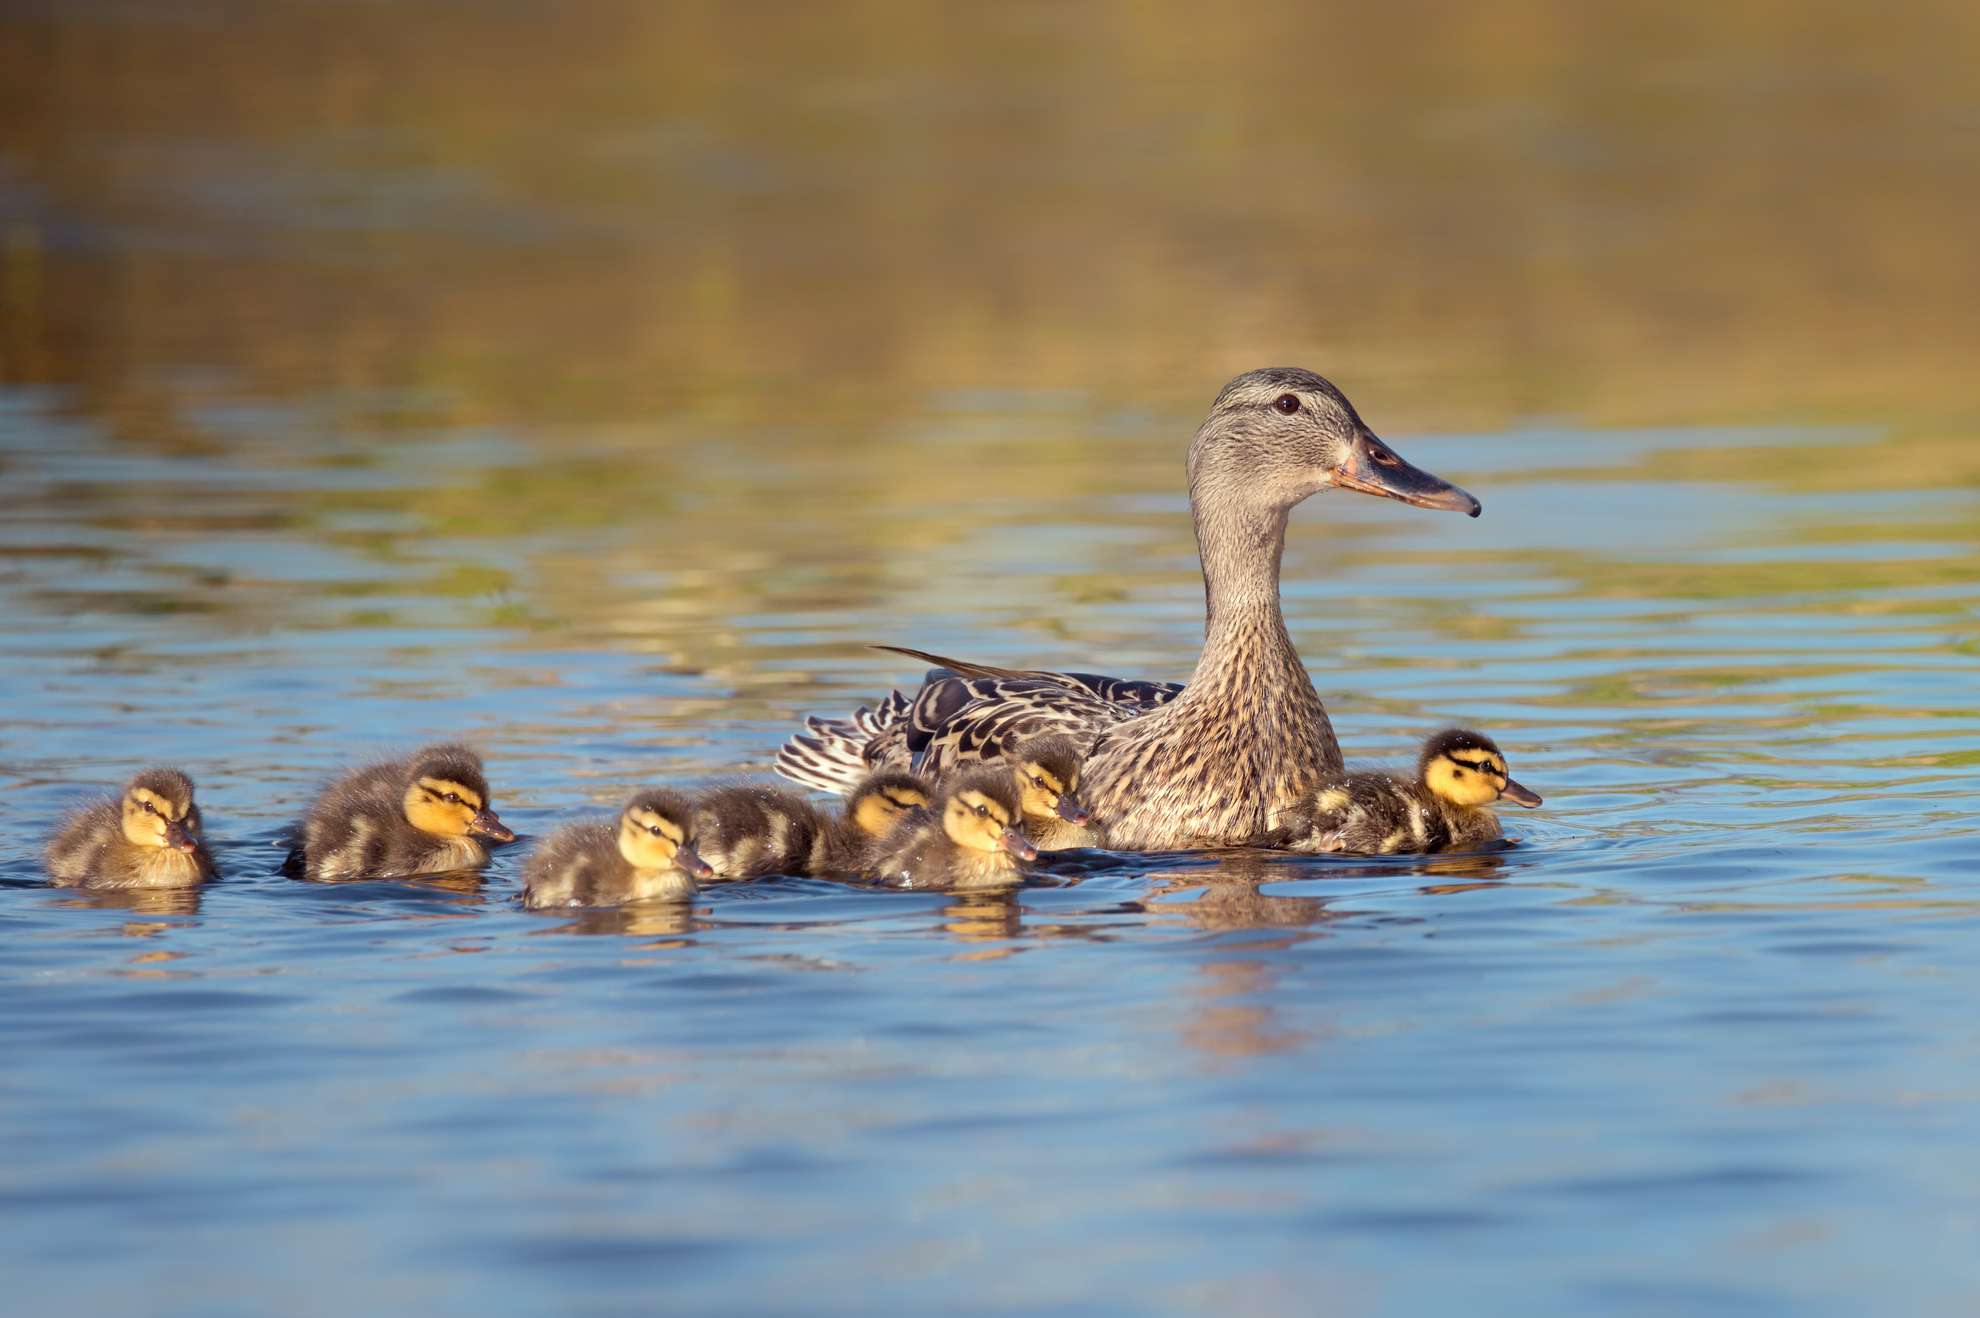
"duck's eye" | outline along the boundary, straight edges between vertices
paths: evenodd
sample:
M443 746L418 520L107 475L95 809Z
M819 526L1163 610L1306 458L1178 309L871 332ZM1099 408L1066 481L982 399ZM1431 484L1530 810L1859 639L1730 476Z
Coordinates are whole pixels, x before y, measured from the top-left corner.
M461 798L455 792L448 792L443 794L442 799L447 802L455 804L461 804Z
M1394 467L1399 465L1400 460L1394 453L1387 450L1378 448L1371 451L1370 456L1373 463L1383 467Z
M1301 410L1301 401L1295 394L1287 393L1279 396L1276 400L1274 405L1281 412L1288 415L1296 413Z
M154 804L147 800L141 800L139 803L142 809L149 813L158 814L157 810Z
M976 814L987 819L989 812L986 806L980 804L973 807Z
M647 831L655 837L663 836L663 830L656 825L647 826Z
M1032 784L1042 790L1046 790L1046 785L1041 776L1033 776L1031 779Z

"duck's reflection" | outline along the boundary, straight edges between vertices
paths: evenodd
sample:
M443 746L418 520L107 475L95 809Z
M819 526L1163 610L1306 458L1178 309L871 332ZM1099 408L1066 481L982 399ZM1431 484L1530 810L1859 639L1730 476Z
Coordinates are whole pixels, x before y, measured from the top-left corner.
M63 889L55 904L67 907L122 911L138 916L160 917L197 915L200 911L203 889L196 887L167 889L127 889L113 890ZM135 923L125 925L125 932L134 936L151 936L173 926L168 925Z
M681 940L667 945L686 946L688 935L708 926L691 903L655 901L631 903L619 907L592 909L576 912L567 920L540 930L543 934L587 936L632 936Z

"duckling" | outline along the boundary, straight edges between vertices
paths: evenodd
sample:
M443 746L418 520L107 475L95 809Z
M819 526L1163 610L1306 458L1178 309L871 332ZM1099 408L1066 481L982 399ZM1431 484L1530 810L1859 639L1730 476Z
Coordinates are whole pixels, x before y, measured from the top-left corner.
M696 798L692 829L695 848L717 879L741 880L773 875L808 874L814 850L828 824L815 806L791 793L773 787L750 784L734 784L713 789Z
M1092 822L1091 814L1076 795L1084 756L1076 739L1066 734L1046 734L1020 744L1008 758L1021 796L1025 834L1043 852L1078 847L1105 846L1104 832Z
M903 819L929 808L934 793L925 779L904 770L883 770L869 775L850 794L843 815L827 820L813 849L808 872L812 874L855 874L862 871L878 846Z
M461 745L443 744L424 748L409 757L368 766L331 785L317 799L303 824L300 864L303 877L318 881L404 877L482 867L490 857L480 838L504 843L516 837L490 808L490 794L479 756Z
M869 869L874 876L904 880L904 886L963 890L1014 887L1024 883L1025 864L1036 859L1037 849L1026 836L1020 796L1011 774L1002 766L987 766L960 771L945 783L931 812L902 821L879 847Z
M105 798L80 808L66 820L46 849L46 867L57 885L95 889L166 889L192 887L215 875L215 866L201 836L201 820L190 777L175 768L157 767L140 772L125 785L119 798Z
M534 850L524 868L524 905L529 908L613 906L642 900L687 901L697 893L696 879L712 878L713 871L688 840L695 810L688 796L663 789L643 791L630 799L619 815L616 830L606 822L583 823L560 828Z
M1280 842L1294 850L1378 854L1418 853L1469 848L1503 836L1492 805L1503 798L1528 808L1540 806L1543 799L1508 776L1506 759L1492 739L1472 730L1446 729L1425 741L1414 779L1382 771L1348 773L1325 780L1312 798L1290 812Z

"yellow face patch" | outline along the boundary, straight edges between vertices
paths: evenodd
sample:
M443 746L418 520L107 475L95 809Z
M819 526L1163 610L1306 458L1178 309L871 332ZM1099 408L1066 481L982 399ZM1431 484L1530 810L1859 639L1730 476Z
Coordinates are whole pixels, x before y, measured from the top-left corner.
M1014 773L1019 787L1023 812L1027 815L1044 818L1055 814L1062 796L1071 789L1071 785L1063 783L1049 770L1037 764L1027 763L1018 766Z
M999 803L976 791L963 791L950 798L944 817L945 833L958 844L972 850L993 851L1000 847L1002 836L1011 823L1009 812Z
M926 795L905 789L888 787L862 794L853 806L853 821L862 832L874 837L885 836L900 819L914 809L927 806Z
M1502 757L1481 751L1457 751L1441 755L1431 762L1425 773L1425 784L1439 797L1463 807L1475 807L1491 803L1499 798L1507 781L1506 766Z
M481 795L467 786L444 779L428 776L419 779L408 788L403 803L403 810L407 820L420 830L443 837L465 837L468 833L471 822L484 805Z
M641 869L662 869L671 867L685 839L685 831L677 822L649 809L628 810L622 817L618 843L622 855L633 867Z
M162 798L145 788L136 788L126 794L122 806L121 828L126 839L136 845L161 848L167 846L167 824L172 806Z

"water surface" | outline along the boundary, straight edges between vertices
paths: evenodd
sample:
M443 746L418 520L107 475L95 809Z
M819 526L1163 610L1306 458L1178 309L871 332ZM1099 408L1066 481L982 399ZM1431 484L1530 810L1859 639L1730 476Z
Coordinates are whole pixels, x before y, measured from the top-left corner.
M1243 37L1099 9L864 9L868 28L724 7L409 15L362 6L209 7L160 23L113 6L17 12L0 47L21 112L0 120L7 313L0 350L0 816L0 1268L24 1311L915 1311L1968 1313L1977 1301L1980 882L1980 454L1972 409L1971 13L1948 5L1874 30L1756 7L1728 31L1540 5L1503 33L1262 5L1259 22L1396 52L1313 78L1265 77ZM1488 729L1548 806L1508 820L1517 845L1487 858L1082 857L1014 896L942 897L792 879L709 891L691 909L548 916L517 909L518 848L475 883L304 885L277 876L275 835L341 767L441 736L483 748L503 817L529 835L613 807L630 785L758 772L803 713L841 711L913 676L867 643L1179 679L1195 660L1202 604L1179 469L1186 439L1226 374L1280 359L1333 373L1403 454L1481 496L1477 522L1332 494L1296 513L1285 569L1289 622L1351 757L1393 761L1452 720ZM153 760L192 769L227 878L200 893L98 897L44 887L38 848L68 805Z

